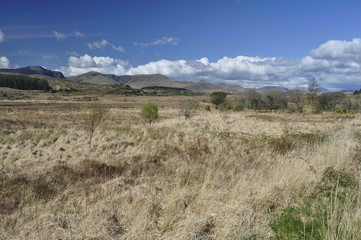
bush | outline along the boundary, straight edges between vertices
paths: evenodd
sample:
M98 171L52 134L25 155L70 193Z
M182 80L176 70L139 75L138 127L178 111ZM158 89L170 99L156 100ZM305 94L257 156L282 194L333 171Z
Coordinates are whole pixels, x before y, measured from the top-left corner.
M143 119L144 120L150 124L151 127L152 122L153 122L159 118L158 112L158 108L156 104L150 101L141 109L141 116Z
M232 109L234 112L243 111L244 109L244 104L241 102L237 102L239 103L234 103L232 107Z
M342 102L344 101L346 97L344 94L340 93L324 93L317 97L316 108L319 111L332 111L337 109L337 106L340 107L342 106Z
M95 102L88 105L82 115L83 125L84 130L88 133L89 139L89 148L91 147L92 139L95 131L98 126L103 122L108 111L105 107L98 102Z
M181 110L181 114L186 118L184 119L190 119L198 107L198 105L195 101L187 100L182 104Z
M211 92L211 96L210 94L212 104L216 105L217 106L221 105L222 104L226 101L227 93L223 92L213 92L212 94Z

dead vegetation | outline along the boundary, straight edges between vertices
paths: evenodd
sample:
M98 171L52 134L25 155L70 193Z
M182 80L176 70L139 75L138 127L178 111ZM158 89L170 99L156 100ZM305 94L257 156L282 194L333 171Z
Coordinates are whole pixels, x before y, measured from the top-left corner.
M82 116L78 111L89 103L70 98L51 102L45 96L28 103L15 101L9 107L7 102L1 102L0 110L0 239L337 239L338 234L346 239L351 235L355 240L359 235L360 218L354 217L346 218L360 208L352 202L357 202L361 141L361 120L359 115L348 117L328 115L273 113L258 113L254 111L235 112L231 111L220 114L217 110L206 111L201 107L189 120L179 116L180 108L175 102L183 99L136 97L120 97L109 96L100 99L110 110L105 119L94 132L92 143L92 152L88 152L88 135L82 128ZM139 116L140 107L150 99L159 106L159 120L149 129ZM201 98L194 97L195 101L201 102ZM335 197L336 188L339 197Z

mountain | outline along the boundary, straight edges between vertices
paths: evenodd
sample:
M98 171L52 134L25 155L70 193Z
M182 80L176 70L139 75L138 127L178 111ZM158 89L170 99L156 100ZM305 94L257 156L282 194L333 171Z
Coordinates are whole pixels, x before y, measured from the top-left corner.
M199 80L201 81L196 82L178 81L177 83L181 84L183 88L185 88L195 92L208 93L210 93L216 91L223 91L229 93L240 93L244 91L244 88L238 85L233 85L220 82L212 83L208 82L204 80Z
M40 66L29 66L27 67L15 69L0 69L0 72L10 73L14 73L28 75L42 75L54 78L64 78L64 76L61 72L57 71L54 71L46 69Z
M136 75L130 76L130 80L126 83L132 87L135 88L140 88L152 86L156 86L173 87L183 87L182 85L176 82L171 80L167 77L163 75L159 74L149 74L145 75Z
M291 90L289 89L284 87L272 86L264 86L266 87L258 88L258 91L265 92L269 91L276 90L284 92L288 92Z
M223 91L229 93L240 93L244 91L244 88L238 85L233 85L220 82L212 83L202 80L197 82L183 81L173 81L164 75L158 74L127 75L121 75L119 76L111 74L104 74L97 72L89 72L76 76L72 76L67 78L68 80L79 83L88 83L104 85L123 84L129 85L130 87L138 89L146 87L153 87L157 86L177 88L184 88L190 90L194 92L206 93L210 93L216 91Z
M111 74L104 74L97 72L88 72L77 76L73 76L66 78L69 80L80 83L88 83L105 85L122 84L126 84L134 88L140 88L152 86L177 87L182 87L182 85L176 82L169 80L166 76L159 74L137 75L121 75L119 76Z
M118 76L111 74L104 74L97 72L92 71L94 72L90 72L82 74L78 76L72 76L67 78L68 80L79 83L87 83L105 85L110 85L124 83L130 80L131 79L127 76Z

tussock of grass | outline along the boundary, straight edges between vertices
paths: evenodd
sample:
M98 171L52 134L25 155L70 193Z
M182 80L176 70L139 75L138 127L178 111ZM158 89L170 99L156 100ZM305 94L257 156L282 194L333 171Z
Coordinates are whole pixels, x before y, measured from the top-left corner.
M350 217L361 210L359 204L360 199L357 178L345 172L335 170L333 167L325 168L325 170L320 181L310 196L305 197L299 201L299 203L280 210L275 216L271 225L275 235L275 239L309 239L313 240L332 239L358 239L361 233L360 227L361 225L361 218L357 217Z

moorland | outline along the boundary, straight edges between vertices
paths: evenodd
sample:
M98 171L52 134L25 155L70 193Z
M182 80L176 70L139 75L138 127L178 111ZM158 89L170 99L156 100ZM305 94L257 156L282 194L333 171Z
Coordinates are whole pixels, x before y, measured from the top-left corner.
M282 95L282 101L278 101L279 92L270 95L252 92L248 95L240 93L228 95L225 103L215 106L209 94L185 94L178 89L156 88L137 90L130 87L75 82L47 77L51 90L23 90L0 87L0 239L235 239L361 239L360 179L361 143L361 116L358 112L359 95L318 95L312 99L308 93ZM94 102L106 110L100 123L95 130L91 145L89 143L89 132L84 128L88 109ZM159 118L150 125L140 115L141 109L149 100L157 105Z

